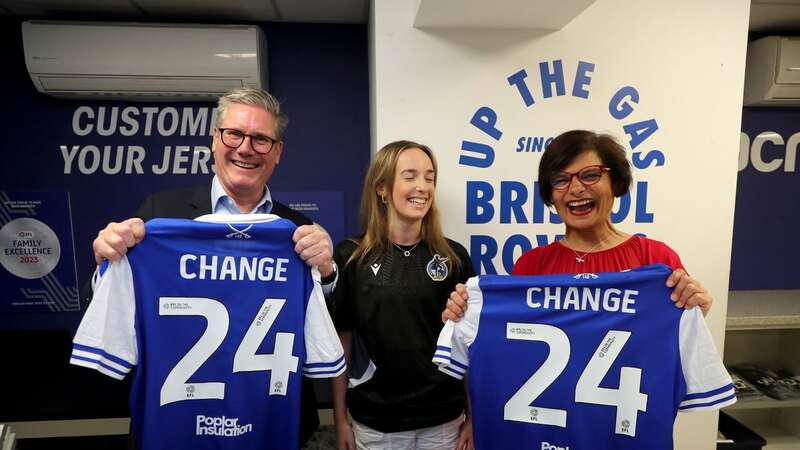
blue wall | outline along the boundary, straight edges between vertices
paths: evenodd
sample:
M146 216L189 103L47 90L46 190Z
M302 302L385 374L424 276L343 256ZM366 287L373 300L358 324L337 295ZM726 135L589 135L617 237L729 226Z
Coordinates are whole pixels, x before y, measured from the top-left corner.
M796 258L800 253L800 242L797 231L800 220L800 166L788 163L800 148L796 142L788 146L791 136L800 133L800 108L743 108L742 131L748 136L750 143L743 156L748 164L738 173L733 239L730 286L734 290L775 289L800 289ZM752 144L755 138L764 132L774 132L773 139L778 143L764 142L758 160L775 166L758 170L753 164Z

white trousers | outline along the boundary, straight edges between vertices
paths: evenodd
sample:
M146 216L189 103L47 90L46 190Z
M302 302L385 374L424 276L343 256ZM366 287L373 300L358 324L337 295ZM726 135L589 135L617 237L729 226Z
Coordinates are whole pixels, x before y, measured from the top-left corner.
M458 439L460 426L465 421L463 416L443 424L431 427L400 432L384 433L368 427L353 420L353 430L357 450L454 450Z

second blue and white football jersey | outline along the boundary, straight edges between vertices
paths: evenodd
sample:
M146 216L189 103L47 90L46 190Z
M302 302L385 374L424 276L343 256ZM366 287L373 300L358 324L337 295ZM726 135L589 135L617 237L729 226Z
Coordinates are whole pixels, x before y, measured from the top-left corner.
M732 382L719 357L699 308L677 309L669 299L671 290L664 285L671 269L661 264L618 273L533 276L477 276L468 281L469 305L463 320L446 324L440 335L434 360L441 370L457 378L468 377L474 436L477 450L526 448L585 450L664 450L673 449L673 424L677 410L699 410L723 407L736 402Z
M119 380L135 368L131 400L132 428L139 447L145 449L260 449L279 450L298 448L301 377L334 377L344 371L343 351L325 304L316 269L310 269L297 257L292 240L295 225L275 216L241 216L203 216L218 223L177 219L154 219L146 223L146 239L131 249L125 258L108 266L95 288L95 294L75 336L71 363L92 368Z

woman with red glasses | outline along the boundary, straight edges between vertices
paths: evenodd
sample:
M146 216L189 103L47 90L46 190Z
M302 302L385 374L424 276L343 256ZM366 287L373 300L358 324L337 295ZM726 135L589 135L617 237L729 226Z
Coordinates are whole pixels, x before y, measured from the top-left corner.
M705 316L711 307L712 298L700 283L687 274L677 253L662 242L641 236L631 235L616 228L611 221L611 211L614 199L627 193L632 180L630 165L626 158L624 148L611 136L583 130L572 130L559 135L547 147L540 160L539 171L540 194L546 205L554 207L566 226L564 239L526 252L515 262L513 275L530 275L621 271L649 264L662 263L671 267L673 271L666 284L673 288L672 299L676 307L691 308L698 305ZM451 294L442 320L458 320L464 313L468 298L464 285L459 284Z

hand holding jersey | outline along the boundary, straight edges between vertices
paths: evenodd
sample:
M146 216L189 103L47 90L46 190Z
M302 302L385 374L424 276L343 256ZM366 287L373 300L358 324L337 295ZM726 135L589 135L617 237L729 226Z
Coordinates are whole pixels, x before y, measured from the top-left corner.
M134 246L143 240L145 235L145 228L143 219L134 217L129 219L124 220L120 223L114 222L109 223L104 229L99 232L97 237L93 242L93 252L95 261L98 266L106 260L114 262L118 261L127 253L128 249Z
M666 286L672 288L670 299L676 307L690 309L696 306L700 308L705 317L710 310L713 301L710 295L700 282L692 277L683 268L678 268L671 273L666 282Z
M318 224L306 225L298 227L292 237L295 244L295 250L301 259L310 267L317 267L320 273L323 278L330 277L333 273L335 269L332 258L333 246L331 238L325 229Z

